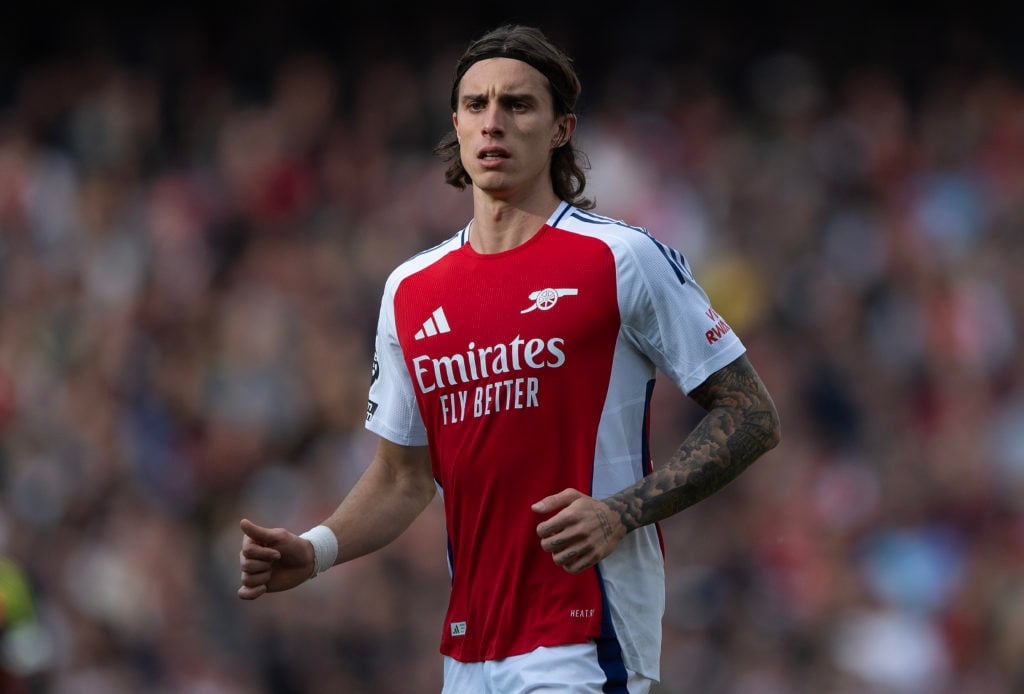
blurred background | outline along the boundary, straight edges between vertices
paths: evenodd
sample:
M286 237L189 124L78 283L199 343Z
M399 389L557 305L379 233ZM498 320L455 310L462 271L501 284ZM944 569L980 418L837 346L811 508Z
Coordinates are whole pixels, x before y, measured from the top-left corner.
M522 2L508 8L460 2L413 10L388 1L362 4L223 4L211 9L156 2L116 8L7 7L0 25L0 692L260 694L435 692L440 688L439 638L448 585L440 507L436 501L396 544L293 591L249 603L237 600L240 518L302 531L327 516L365 468L376 442L362 428L375 324L384 279L395 264L462 228L471 215L470 195L447 187L431 148L451 125L447 101L454 62L470 40L505 20L538 24L574 57L583 83L578 141L592 162L588 190L602 213L641 225L685 254L714 303L745 341L782 414L784 441L728 489L665 523L668 587L662 693L746 694L900 692L999 694L1024 691L1024 41L1017 16L1006 6L812 4L781 7L725 2L710 8L636 1L608 7ZM665 461L701 413L663 378L655 394L654 455Z

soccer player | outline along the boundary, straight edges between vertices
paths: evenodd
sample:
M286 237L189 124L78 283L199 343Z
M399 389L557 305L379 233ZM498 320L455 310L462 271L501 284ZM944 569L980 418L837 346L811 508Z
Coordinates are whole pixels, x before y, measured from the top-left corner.
M301 535L242 520L241 599L292 588L332 566L369 553L396 539L438 493L444 502L452 592L441 637L445 692L647 692L659 676L664 589L664 561L657 523L721 489L780 440L779 420L772 400L745 354L745 348L699 287L685 258L644 230L591 212L573 138L580 85L569 58L536 28L508 25L473 41L457 64L451 96L454 129L436 150L448 164L447 183L473 192L473 218L449 240L402 263L385 283L365 425L381 438L368 470L327 520ZM671 459L654 470L648 448L649 403L658 370L708 411Z

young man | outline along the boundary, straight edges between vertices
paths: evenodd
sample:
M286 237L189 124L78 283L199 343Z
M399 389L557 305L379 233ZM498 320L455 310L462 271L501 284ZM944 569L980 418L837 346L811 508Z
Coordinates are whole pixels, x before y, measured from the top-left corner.
M646 692L659 676L665 567L656 523L714 493L780 440L777 411L737 337L714 311L683 258L644 231L586 211L583 176L572 141L579 84L569 59L534 28L506 25L472 43L457 65L452 94L454 132L437 149L449 163L448 183L473 190L474 217L455 237L402 263L387 281L380 315L366 426L382 438L369 469L328 519L301 536L243 521L241 598L248 599L297 586L326 568L376 550L394 540L439 492L444 502L452 583L442 640L446 692ZM648 408L658 369L708 411L669 462L653 470L647 446Z

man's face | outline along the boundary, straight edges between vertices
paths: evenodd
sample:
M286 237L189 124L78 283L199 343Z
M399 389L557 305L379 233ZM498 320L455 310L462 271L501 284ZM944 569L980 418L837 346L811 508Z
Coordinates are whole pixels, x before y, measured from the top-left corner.
M555 117L546 77L527 63L509 58L495 58L478 61L461 78L457 108L453 120L460 145L461 161L476 187L494 196L504 198L528 194L539 189L550 189L550 159L552 150L568 141L575 123L571 116Z

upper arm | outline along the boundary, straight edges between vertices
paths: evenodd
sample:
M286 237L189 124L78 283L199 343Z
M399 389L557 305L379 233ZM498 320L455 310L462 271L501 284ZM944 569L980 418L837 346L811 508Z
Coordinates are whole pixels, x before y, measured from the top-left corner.
M726 322L713 308L707 294L695 279L686 261L678 252L646 233L638 231L624 236L617 246L617 270L620 276L619 290L624 334L633 346L685 393L689 393L707 380L715 370L733 361L745 352L743 344Z
M762 420L764 426L773 432L772 438L777 442L779 437L779 419L774 403L764 384L745 354L711 374L704 382L690 392L689 396L708 411L717 408L722 408L737 412L745 418Z
M428 499L432 499L435 489L428 446L410 446L402 445L381 437L374 458L374 464L380 467L385 474L398 484L409 485L408 489L417 495L422 494Z

